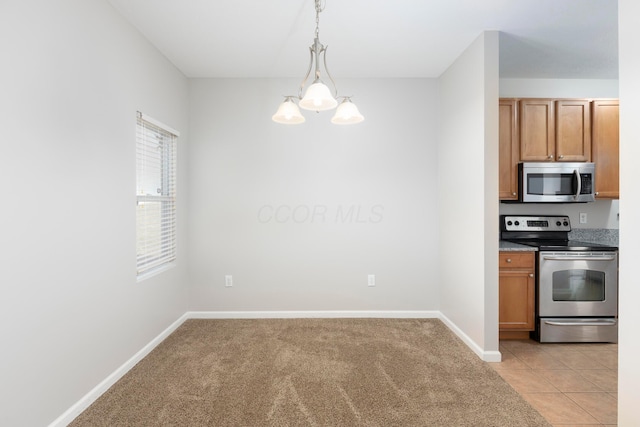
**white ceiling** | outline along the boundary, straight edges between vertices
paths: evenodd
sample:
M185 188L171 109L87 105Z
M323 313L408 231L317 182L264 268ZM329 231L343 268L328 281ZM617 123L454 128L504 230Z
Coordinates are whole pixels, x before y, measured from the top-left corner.
M500 77L543 78L593 78L618 79L617 0L326 0L326 8L320 15L320 41L328 47L327 63L334 78L363 77L438 77L483 30L500 30ZM188 77L291 77L302 78L308 66L309 48L313 41L315 26L314 0L109 0L111 4Z

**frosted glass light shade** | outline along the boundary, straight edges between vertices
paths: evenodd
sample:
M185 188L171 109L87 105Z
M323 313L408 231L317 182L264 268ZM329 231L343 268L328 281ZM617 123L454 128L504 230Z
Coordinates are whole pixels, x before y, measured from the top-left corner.
M315 111L323 111L332 109L337 106L337 102L326 85L320 82L310 85L299 105L303 109Z
M349 99L345 99L338 107L335 114L331 120L332 123L337 124L354 124L362 122L364 118L360 113L356 105L352 103Z
M302 115L297 105L293 101L289 96L285 101L280 104L276 113L272 117L272 121L283 124L297 124L304 123L305 119Z

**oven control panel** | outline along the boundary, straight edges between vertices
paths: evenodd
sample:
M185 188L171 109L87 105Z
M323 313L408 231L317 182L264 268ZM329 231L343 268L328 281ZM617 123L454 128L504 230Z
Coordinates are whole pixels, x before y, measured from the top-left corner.
M517 215L504 215L502 219L501 229L505 231L570 231L571 229L570 221L568 216L539 216Z

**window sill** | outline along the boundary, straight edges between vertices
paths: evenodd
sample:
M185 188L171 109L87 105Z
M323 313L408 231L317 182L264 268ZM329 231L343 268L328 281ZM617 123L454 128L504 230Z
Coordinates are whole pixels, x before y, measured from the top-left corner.
M136 281L141 282L155 276L160 274L167 270L168 270L176 266L176 262L174 261L161 265L143 273L137 275Z

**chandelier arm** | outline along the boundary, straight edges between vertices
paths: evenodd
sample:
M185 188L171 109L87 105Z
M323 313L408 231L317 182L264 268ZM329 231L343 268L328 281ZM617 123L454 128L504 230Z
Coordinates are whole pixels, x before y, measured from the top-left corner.
M312 47L309 48L310 52L310 59L308 68L305 76L300 85L298 93L298 99L302 99L302 92L309 76L313 65L313 60L314 52L312 48Z
M334 98L336 98L337 100L338 94L337 86L331 75L326 62L326 52L328 48L328 46L324 46L322 51L323 57L324 67L328 77L331 82L333 86L333 92Z

